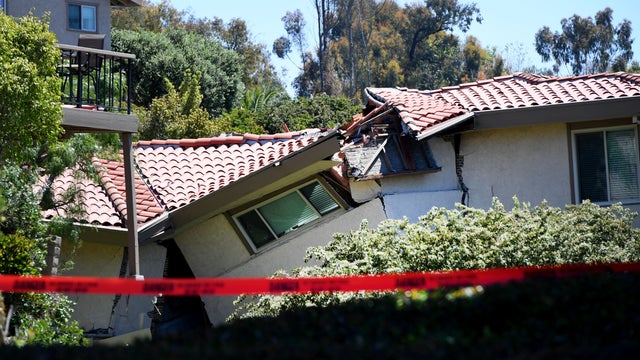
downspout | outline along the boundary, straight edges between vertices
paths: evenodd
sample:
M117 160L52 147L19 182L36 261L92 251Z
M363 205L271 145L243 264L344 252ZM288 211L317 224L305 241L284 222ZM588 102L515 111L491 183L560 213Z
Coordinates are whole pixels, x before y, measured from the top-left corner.
M462 193L461 204L467 206L468 206L468 196L469 190L465 184L463 178L462 173L462 169L464 165L464 156L460 154L461 134L457 133L453 135L453 143L455 158L455 169L459 188L461 189Z

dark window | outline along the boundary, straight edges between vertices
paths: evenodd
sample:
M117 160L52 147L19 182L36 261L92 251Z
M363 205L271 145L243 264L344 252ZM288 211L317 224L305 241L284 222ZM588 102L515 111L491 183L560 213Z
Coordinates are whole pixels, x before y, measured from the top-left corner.
M575 163L577 174L577 185L578 197L580 201L588 199L594 202L608 202L635 199L640 198L640 191L638 173L638 152L637 137L635 128L607 130L574 133Z
M96 27L96 6L70 4L68 7L68 25L70 29L95 32L97 28Z

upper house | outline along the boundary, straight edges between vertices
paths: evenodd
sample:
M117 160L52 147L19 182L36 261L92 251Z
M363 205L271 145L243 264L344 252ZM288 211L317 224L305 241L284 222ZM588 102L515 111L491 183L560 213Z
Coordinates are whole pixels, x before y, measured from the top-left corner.
M135 55L111 51L111 7L140 6L143 0L0 0L0 7L6 14L17 18L32 14L39 17L49 14L50 30L56 34L61 54L58 72L63 79L62 90L62 101L65 105L63 121L66 132L109 132L132 133L137 131L138 122L136 117L131 116L130 90L130 67ZM100 110L91 112L77 110Z
M126 209L132 209L127 214L129 257L131 265L130 275L139 277L137 225L132 145L132 134L138 131L138 118L131 113L132 63L135 59L135 55L111 51L111 8L116 7L127 7L140 6L143 0L0 0L0 9L10 16L18 18L31 14L40 17L48 15L50 23L50 30L56 34L60 51L60 59L57 72L62 79L62 95L63 113L62 124L66 134L79 133L119 133L122 139L124 183L125 194L124 198Z

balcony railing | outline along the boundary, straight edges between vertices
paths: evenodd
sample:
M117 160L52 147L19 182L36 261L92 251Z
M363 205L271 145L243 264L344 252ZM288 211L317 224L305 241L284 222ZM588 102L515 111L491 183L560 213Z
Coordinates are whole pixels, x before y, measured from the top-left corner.
M58 44L61 51L61 55L58 72L62 79L62 104L73 105L80 108L131 114L131 91L132 83L131 76L132 62L136 55L110 51L64 44Z

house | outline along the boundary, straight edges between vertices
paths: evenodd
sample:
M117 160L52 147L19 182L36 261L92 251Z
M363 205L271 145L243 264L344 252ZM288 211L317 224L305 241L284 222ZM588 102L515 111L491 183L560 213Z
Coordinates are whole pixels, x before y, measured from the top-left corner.
M240 277L269 276L279 270L302 266L307 247L327 244L335 233L357 229L364 218L375 224L384 219L381 203L358 204L352 200L341 172L342 163L336 156L341 148L338 130L309 130L271 135L231 134L199 139L139 141L132 146L136 171L134 175L140 272L146 278L179 277ZM124 169L123 161L95 159L95 163L100 171L100 184L85 180L79 183L70 175L58 178L52 186L59 190L78 185L87 213L82 219L75 219L81 232L82 245L78 248L63 239L61 261L72 259L75 263L74 268L59 275L66 276L126 277L130 265ZM169 297L69 294L77 303L74 317L91 337L117 336L152 328L155 333L184 332L223 322L232 311L235 296ZM45 217L66 214L49 210Z
M640 189L638 145L638 115L640 111L640 74L613 73L579 76L557 77L521 73L460 85L425 91L403 88L369 88L365 90L367 101L363 114L343 128L347 139L344 151L345 165L353 198L359 201L378 199L383 201L387 218L408 218L414 221L434 206L452 208L456 202L481 208L488 208L496 196L508 207L514 194L522 201L537 204L545 200L553 206L579 203L587 199L603 205L619 202L636 211L640 210Z
M142 0L17 0L0 0L0 9L4 10L5 14L16 17L26 16L30 13L41 18L46 13L50 13L50 30L56 34L59 43L66 44L77 44L79 34L105 34L105 40L104 49L111 49L110 43L111 19L110 15L111 7L122 6L138 6L142 5Z

